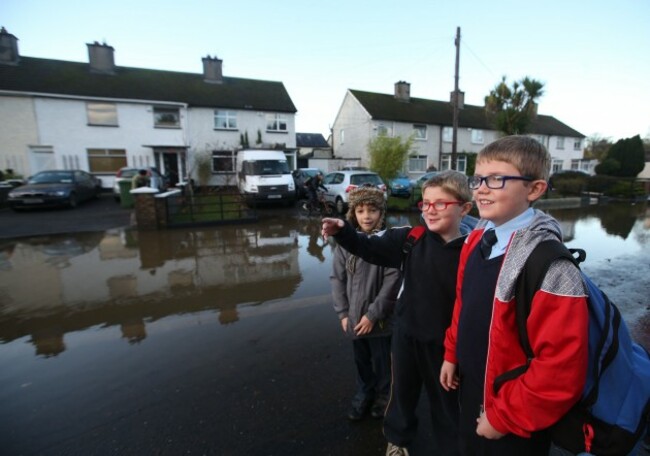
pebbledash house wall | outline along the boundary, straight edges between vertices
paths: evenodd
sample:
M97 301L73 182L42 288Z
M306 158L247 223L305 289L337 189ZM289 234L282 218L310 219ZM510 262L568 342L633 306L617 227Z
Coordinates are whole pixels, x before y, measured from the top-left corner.
M26 176L30 170L28 154L30 145L40 144L33 98L22 96L0 96L0 119L4 119L0 124L0 137L2 141L0 148L0 170L11 169L17 174Z
M369 114L348 91L345 95L343 102L335 119L334 126L340 124L346 126L351 126L352 128L333 129L333 153L335 157L347 159L361 159L360 165L364 166L368 166L368 158L367 149L373 127L371 121Z
M40 130L40 145L54 145L55 166L60 169L71 168L89 169L88 156L88 149L122 149L126 151L127 165L135 167L154 166L152 149L146 145L159 144L183 146L185 141L186 113L180 104L168 104L167 106L181 108L181 128L154 128L153 103L115 102L117 114L117 126L96 126L88 124L86 100L50 98L38 97L35 101L35 110ZM112 188L115 172L104 174L92 173L102 180L102 187ZM156 102L156 107L164 104Z
M295 117L294 113L281 113L273 111L259 111L228 109L222 109L236 113L237 123L237 129L215 129L215 111L221 108L206 108L192 107L188 112L189 125L188 130L189 153L191 157L198 153L211 153L215 151L231 151L234 157L236 150L246 148L241 145L241 135L248 133L249 148L262 147L267 149L272 148L277 144L284 145L280 150L295 150L289 153L289 159L293 161L291 169L295 168L296 158L296 140ZM287 124L286 132L267 131L267 114L284 114ZM213 172L208 185L223 186L236 185L234 169L232 173L223 173ZM258 144L258 130L261 135L262 144Z

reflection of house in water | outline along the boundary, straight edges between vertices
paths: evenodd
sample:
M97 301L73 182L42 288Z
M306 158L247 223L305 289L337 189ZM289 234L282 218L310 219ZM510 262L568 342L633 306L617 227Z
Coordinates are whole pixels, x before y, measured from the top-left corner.
M262 226L226 227L202 231L175 230L148 232L111 232L94 237L94 245L81 248L72 241L58 242L55 248L46 247L29 240L16 242L6 266L0 273L0 296L7 298L0 309L0 343L30 334L39 354L55 355L66 349L62 339L66 332L83 329L94 325L119 326L123 337L131 343L146 339L145 322L176 314L217 309L222 324L238 321L237 304L254 303L291 297L301 281L298 258L298 233L284 224Z

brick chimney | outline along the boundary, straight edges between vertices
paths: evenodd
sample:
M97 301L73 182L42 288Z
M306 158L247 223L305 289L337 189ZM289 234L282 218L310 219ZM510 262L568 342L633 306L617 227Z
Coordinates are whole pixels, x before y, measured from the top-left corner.
M202 57L203 65L204 81L210 83L214 83L219 84L223 82L222 65L222 60L216 57L210 57L209 55L203 58Z
M90 71L94 73L113 74L115 73L114 53L114 48L106 44L101 44L96 41L93 44L87 43L89 58Z
M18 39L12 34L8 33L3 26L0 30L0 64L17 65L19 61L19 56L17 43Z
M395 83L395 97L398 101L409 102L410 100L410 83L403 81L399 81Z

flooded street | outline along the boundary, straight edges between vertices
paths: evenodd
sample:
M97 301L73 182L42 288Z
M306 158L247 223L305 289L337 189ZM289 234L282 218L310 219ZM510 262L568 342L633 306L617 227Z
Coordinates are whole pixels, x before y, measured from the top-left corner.
M155 454L282 455L382 455L385 447L379 420L348 423L345 413L355 386L351 344L343 336L329 300L332 248L320 238L320 220L297 217L291 210L264 210L258 223L207 228L140 232L124 227L98 232L0 239L0 446L2 454L21 455ZM610 205L580 209L548 210L561 222L568 245L588 250L584 270L604 289L621 310L636 339L650 348L650 213L646 205ZM426 433L421 433L411 454L433 454ZM418 222L414 215L388 216L392 226Z

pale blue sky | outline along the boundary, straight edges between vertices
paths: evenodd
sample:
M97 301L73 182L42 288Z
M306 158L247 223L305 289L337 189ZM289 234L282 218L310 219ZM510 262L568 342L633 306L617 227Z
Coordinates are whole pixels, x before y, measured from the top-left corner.
M109 2L83 2L68 0L1 0L0 5L0 25L19 38L19 52L25 56L88 62L86 43L97 41L114 46L116 65L201 73L201 58L209 54L223 59L224 76L282 81L297 108L296 127L298 132L318 132L327 135L348 88L392 94L395 81L403 80L411 83L411 96L447 101L454 85L455 32L461 26L460 87L468 104L482 105L485 96L505 74L510 82L528 75L545 83L545 94L539 101L539 113L553 116L587 136L594 134L615 139L637 135L650 136L650 0L589 1L549 0L542 2L465 0L445 1L367 1L343 0L319 1L197 0L113 0Z

